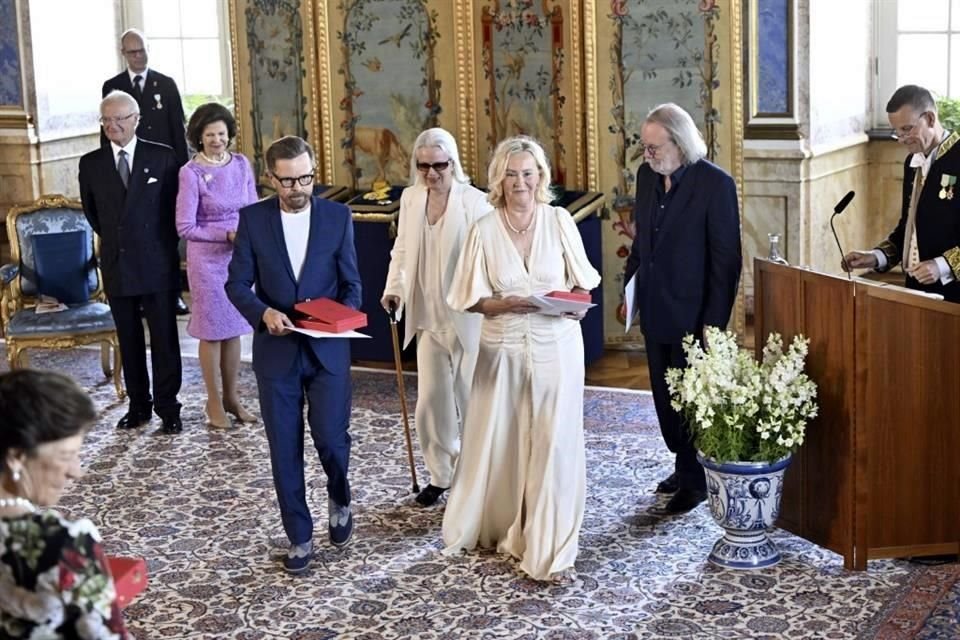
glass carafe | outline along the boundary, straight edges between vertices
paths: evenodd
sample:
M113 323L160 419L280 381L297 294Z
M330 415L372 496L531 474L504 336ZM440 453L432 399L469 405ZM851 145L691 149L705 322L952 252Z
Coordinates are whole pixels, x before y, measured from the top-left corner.
M776 233L768 233L769 247L768 260L774 263L785 265L789 264L787 260L782 256L780 249L780 234Z

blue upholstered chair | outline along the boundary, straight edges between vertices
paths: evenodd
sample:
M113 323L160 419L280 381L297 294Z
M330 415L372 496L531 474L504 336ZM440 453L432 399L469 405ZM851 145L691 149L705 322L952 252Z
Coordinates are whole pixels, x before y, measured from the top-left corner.
M47 195L29 205L15 206L8 213L6 222L11 254L11 263L0 268L3 290L0 308L10 369L27 365L24 350L32 348L69 349L83 345L100 343L101 347L101 365L105 375L112 378L119 398L124 397L118 339L110 308L105 302L100 270L98 266L99 240L84 216L80 202L57 195ZM65 310L37 314L36 307L41 295L52 296L68 305Z

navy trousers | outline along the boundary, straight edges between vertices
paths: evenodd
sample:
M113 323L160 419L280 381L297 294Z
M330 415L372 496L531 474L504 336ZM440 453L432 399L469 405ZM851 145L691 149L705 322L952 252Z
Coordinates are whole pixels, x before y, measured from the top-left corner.
M313 522L307 502L304 472L304 403L307 403L307 418L313 443L327 477L327 495L340 506L349 506L351 498L348 477L349 457L351 440L348 431L351 410L352 390L349 370L335 375L324 369L310 348L302 343L298 357L298 365L290 375L280 378L257 377L261 412L269 445L274 483L286 535L292 544L303 544L312 538Z
M646 349L651 386L655 407L663 438L669 450L676 454L675 470L680 488L699 490L705 490L706 486L703 468L696 459L696 452L685 418L672 408L665 374L668 368L686 368L687 362L681 343L662 343L646 340Z

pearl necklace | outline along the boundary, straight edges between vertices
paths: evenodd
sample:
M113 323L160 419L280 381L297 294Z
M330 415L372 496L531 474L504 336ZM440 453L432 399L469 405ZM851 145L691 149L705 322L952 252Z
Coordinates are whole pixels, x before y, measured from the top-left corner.
M0 498L0 508L21 508L26 510L31 513L35 512L38 508L29 500L19 496L15 496L11 498Z
M228 152L224 152L221 158L217 160L206 155L202 150L197 153L208 163L215 166L218 166L226 163L230 156Z
M535 213L531 217L530 221L527 226L523 229L517 229L510 223L508 211L504 210L503 213L503 217L504 221L508 228L516 234L521 235L525 234L530 230L534 223L535 219Z

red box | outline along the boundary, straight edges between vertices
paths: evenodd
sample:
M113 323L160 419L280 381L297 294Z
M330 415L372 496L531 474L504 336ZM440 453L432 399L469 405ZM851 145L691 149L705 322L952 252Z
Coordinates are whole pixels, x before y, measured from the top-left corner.
M546 297L585 303L592 303L592 297L590 293L584 293L568 291L553 291L546 294Z
M141 558L115 557L107 557L107 562L115 584L118 604L122 608L126 607L129 603L147 587L147 570L145 560Z
M301 316L294 318L294 324L301 328L336 333L367 327L367 314L327 298L320 298L302 302L295 305L294 308Z

